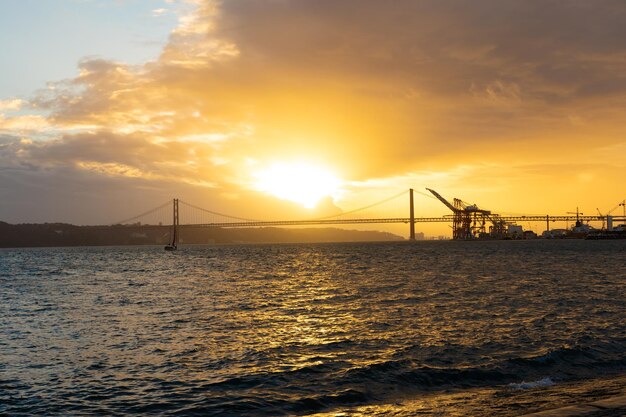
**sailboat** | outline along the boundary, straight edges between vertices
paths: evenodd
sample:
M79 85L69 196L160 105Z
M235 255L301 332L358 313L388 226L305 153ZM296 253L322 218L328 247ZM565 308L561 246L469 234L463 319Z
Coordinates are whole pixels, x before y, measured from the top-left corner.
M168 244L164 248L164 250L169 251L173 251L177 250L178 238L178 228L179 224L178 207L178 199L173 199L173 221L171 231L170 240Z
M173 226L170 242L164 248L164 250L168 251L172 251L177 250L177 233L176 226Z

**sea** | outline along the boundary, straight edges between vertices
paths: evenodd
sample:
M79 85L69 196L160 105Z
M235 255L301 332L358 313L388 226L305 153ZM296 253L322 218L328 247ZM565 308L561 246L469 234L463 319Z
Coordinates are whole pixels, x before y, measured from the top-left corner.
M39 415L280 416L513 416L622 394L626 380L626 241L535 240L531 241L447 241L257 245L183 246L173 253L156 246L0 249L0 415L19 416Z

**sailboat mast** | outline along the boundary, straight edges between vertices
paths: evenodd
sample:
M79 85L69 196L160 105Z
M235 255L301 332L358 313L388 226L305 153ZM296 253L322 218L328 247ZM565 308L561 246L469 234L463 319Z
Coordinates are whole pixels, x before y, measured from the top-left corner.
M179 200L174 198L173 203L173 227L174 229L173 234L173 238L172 245L177 246L178 241L178 237L179 215L179 204L178 206Z

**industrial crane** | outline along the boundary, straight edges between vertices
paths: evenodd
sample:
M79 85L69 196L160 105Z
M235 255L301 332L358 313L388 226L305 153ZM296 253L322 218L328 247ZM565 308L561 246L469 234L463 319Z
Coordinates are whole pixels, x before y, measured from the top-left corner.
M504 234L505 222L501 219L499 215L491 213L489 210L480 209L476 204L468 204L459 199L454 198L453 205L433 189L425 188L453 212L453 239L458 240L469 240L477 238L482 234L486 234L485 226L488 220L494 224L490 228L491 235L501 236Z
M605 217L609 215L604 215L600 212L599 208L596 208L597 211L602 221L602 225L601 230L605 230Z
M620 207L624 207L624 217L626 220L626 200L624 200L610 210L605 214L601 213L598 208L596 209L602 220L602 228L604 231L605 225L605 219L607 223L607 228L610 229L612 228L612 224L608 224L613 222L609 222L609 217L613 211L614 211Z
M576 222L574 228L578 228L582 227L582 223L579 219L581 215L584 215L584 213L580 212L578 207L576 207L576 212L566 212L566 214L576 214Z

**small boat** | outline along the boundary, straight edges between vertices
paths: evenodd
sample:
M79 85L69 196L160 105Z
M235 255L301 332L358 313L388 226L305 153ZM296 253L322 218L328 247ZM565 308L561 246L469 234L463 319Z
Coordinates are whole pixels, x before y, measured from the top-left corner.
M175 224L172 228L171 238L169 243L164 247L164 250L169 251L173 251L177 250L177 228Z

